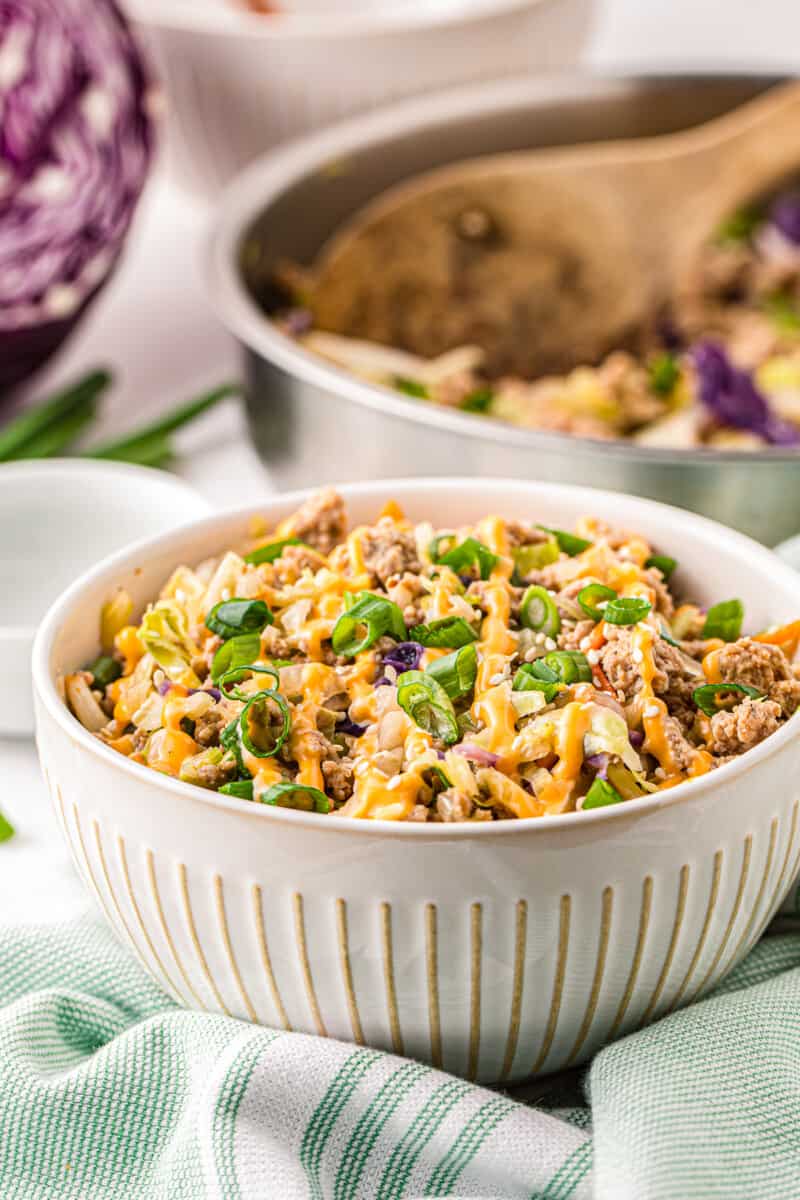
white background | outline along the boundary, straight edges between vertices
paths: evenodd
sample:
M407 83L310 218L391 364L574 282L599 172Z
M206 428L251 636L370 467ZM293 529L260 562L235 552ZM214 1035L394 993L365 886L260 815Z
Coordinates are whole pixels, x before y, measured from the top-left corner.
M108 363L119 378L101 433L120 432L157 413L166 402L175 402L236 373L237 357L234 346L212 316L204 298L202 251L208 214L177 189L160 168L146 192L122 267L55 368L38 386L75 375L95 364ZM607 0L600 4L596 31L586 55L586 65L598 70L633 66L682 68L719 63L792 69L800 68L800 0ZM0 803L18 830L16 838L0 847L0 919L10 922L68 919L88 904L61 845L30 741L0 739ZM240 412L231 403L184 436L180 473L219 506L251 501L269 489L269 481L249 445Z

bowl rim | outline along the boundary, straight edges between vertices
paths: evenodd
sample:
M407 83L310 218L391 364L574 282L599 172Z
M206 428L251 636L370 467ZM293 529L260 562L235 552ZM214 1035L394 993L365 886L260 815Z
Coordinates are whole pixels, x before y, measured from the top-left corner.
M800 465L800 451L772 445L755 450L652 447L620 439L600 439L520 427L498 419L466 413L443 406L423 405L384 386L367 382L301 347L268 319L246 287L238 261L243 236L252 223L287 189L330 164L402 132L406 134L449 118L464 118L539 100L568 100L617 87L623 93L639 86L692 80L709 82L731 80L774 81L780 73L737 72L726 67L718 71L644 75L640 72L523 77L469 87L462 86L389 105L373 113L357 116L254 159L223 191L206 245L205 264L210 300L220 320L249 350L311 386L398 418L464 436L487 438L535 453L602 453L604 457L648 464L680 464L701 467L714 463L792 462Z
M204 497L187 482L179 477L158 469L109 459L76 458L56 457L47 459L15 460L0 464L0 492L10 483L12 491L15 483L22 479L51 480L54 484L86 480L87 474L101 481L106 478L110 484L126 481L134 485L160 488L165 495L170 492L192 500L202 513L210 508ZM29 625L6 624L0 621L0 644L33 642L40 623ZM191 517L187 515L182 523L191 522Z
M753 770L797 737L800 710L775 733L737 759L668 790L592 811L486 823L422 824L340 817L332 821L316 814L257 804L190 785L133 762L99 741L70 712L59 693L50 665L50 654L64 618L74 611L83 593L97 583L129 568L135 560L184 534L212 533L219 527L241 519L243 527L252 515L276 517L301 503L316 491L312 488L266 496L262 502L221 511L155 537L143 539L106 558L74 582L53 605L41 623L33 646L32 666L35 697L69 740L114 770L194 803L260 820L284 822L314 830L365 834L380 838L388 836L457 839L565 832L625 818L643 818L677 804L688 803ZM571 485L488 478L480 480L487 493L513 493L534 498L546 492L549 499L580 499L590 511L602 512L602 505L633 507L638 514L669 517L677 536L686 528L703 535L712 549L724 543L753 568L800 591L797 573L767 548L737 532L687 510L624 494ZM374 481L340 485L344 500L373 497L377 504L391 494L401 500L419 489L437 492L443 497L454 491L474 491L474 479L456 477Z
M555 3L564 3L564 0L440 0L434 7L421 0L390 0L380 8L362 12L336 12L259 14L236 8L232 0L215 4L182 3L177 0L128 0L129 15L134 22L160 29L274 41L309 38L356 38L362 36L410 34L461 25L467 25Z

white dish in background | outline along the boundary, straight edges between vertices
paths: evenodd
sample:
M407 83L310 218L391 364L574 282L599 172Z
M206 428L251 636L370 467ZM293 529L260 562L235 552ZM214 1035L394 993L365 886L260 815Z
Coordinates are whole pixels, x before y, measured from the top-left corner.
M800 572L800 535L796 536L781 543L775 547L775 553L796 570Z
M382 103L453 85L575 65L591 28L595 0L375 0L369 3L279 4L285 11L267 16L250 12L233 0L129 0L128 10L143 34L165 87L170 118L171 147L181 181L194 191L211 198L244 165L281 142Z
M527 820L434 825L329 817L254 804L181 783L118 755L83 728L62 702L57 679L97 655L99 608L118 585L129 590L140 613L177 566L217 555L246 537L254 513L275 524L306 496L295 492L201 521L114 557L76 583L44 619L34 651L38 746L58 820L78 867L115 929L162 986L183 1005L394 1050L485 1082L518 1080L583 1061L605 1042L709 991L754 944L796 875L800 845L800 716L736 761L667 791L592 812ZM800 608L800 580L768 550L737 533L685 511L614 493L525 481L422 479L343 486L352 525L372 521L387 499L396 497L411 519L470 523L487 512L569 528L586 512L646 535L659 551L680 557L680 581L702 605L736 594L744 601L748 629L794 618Z
M84 571L131 542L168 530L205 514L209 506L191 487L164 472L125 464L82 459L56 459L0 464L0 656L4 665L0 687L0 734L31 734L34 725L30 667L31 651L38 623L58 596Z

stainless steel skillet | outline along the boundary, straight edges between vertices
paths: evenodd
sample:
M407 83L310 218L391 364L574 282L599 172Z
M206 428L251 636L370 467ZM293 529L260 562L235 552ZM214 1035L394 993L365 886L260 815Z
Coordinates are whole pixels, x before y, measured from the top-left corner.
M773 448L761 452L671 451L520 429L503 423L430 405L362 382L304 352L266 319L271 268L283 258L309 263L332 231L373 196L411 175L465 158L539 146L671 132L712 118L749 99L776 81L774 75L700 75L605 79L589 77L516 80L442 94L395 106L323 132L251 165L225 193L210 245L210 296L220 316L242 343L250 386L249 413L254 440L276 483L283 488L351 478L379 478L394 475L492 475L589 484L662 500L709 515L771 544L800 529L800 454Z

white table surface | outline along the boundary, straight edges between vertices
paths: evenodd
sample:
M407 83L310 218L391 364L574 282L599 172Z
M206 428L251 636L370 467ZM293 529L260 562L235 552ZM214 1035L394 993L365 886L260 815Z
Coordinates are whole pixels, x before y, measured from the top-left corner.
M102 436L126 430L156 413L165 401L176 401L237 373L237 357L232 342L213 317L203 296L202 247L207 215L158 171L145 196L123 266L72 343L41 383L42 388L102 362L112 364L119 378L103 421ZM674 0L659 5L651 0L606 0L601 5L595 35L586 57L591 67L684 65L713 62L783 66L790 62L800 34L799 0L734 0ZM8 922L64 920L86 909L88 902L60 842L31 741L0 739L0 804L18 830L16 837L0 847L0 919ZM192 451L180 463L178 472L220 507L248 501L269 491L269 478L249 445L238 406L229 403L184 435L181 444Z

